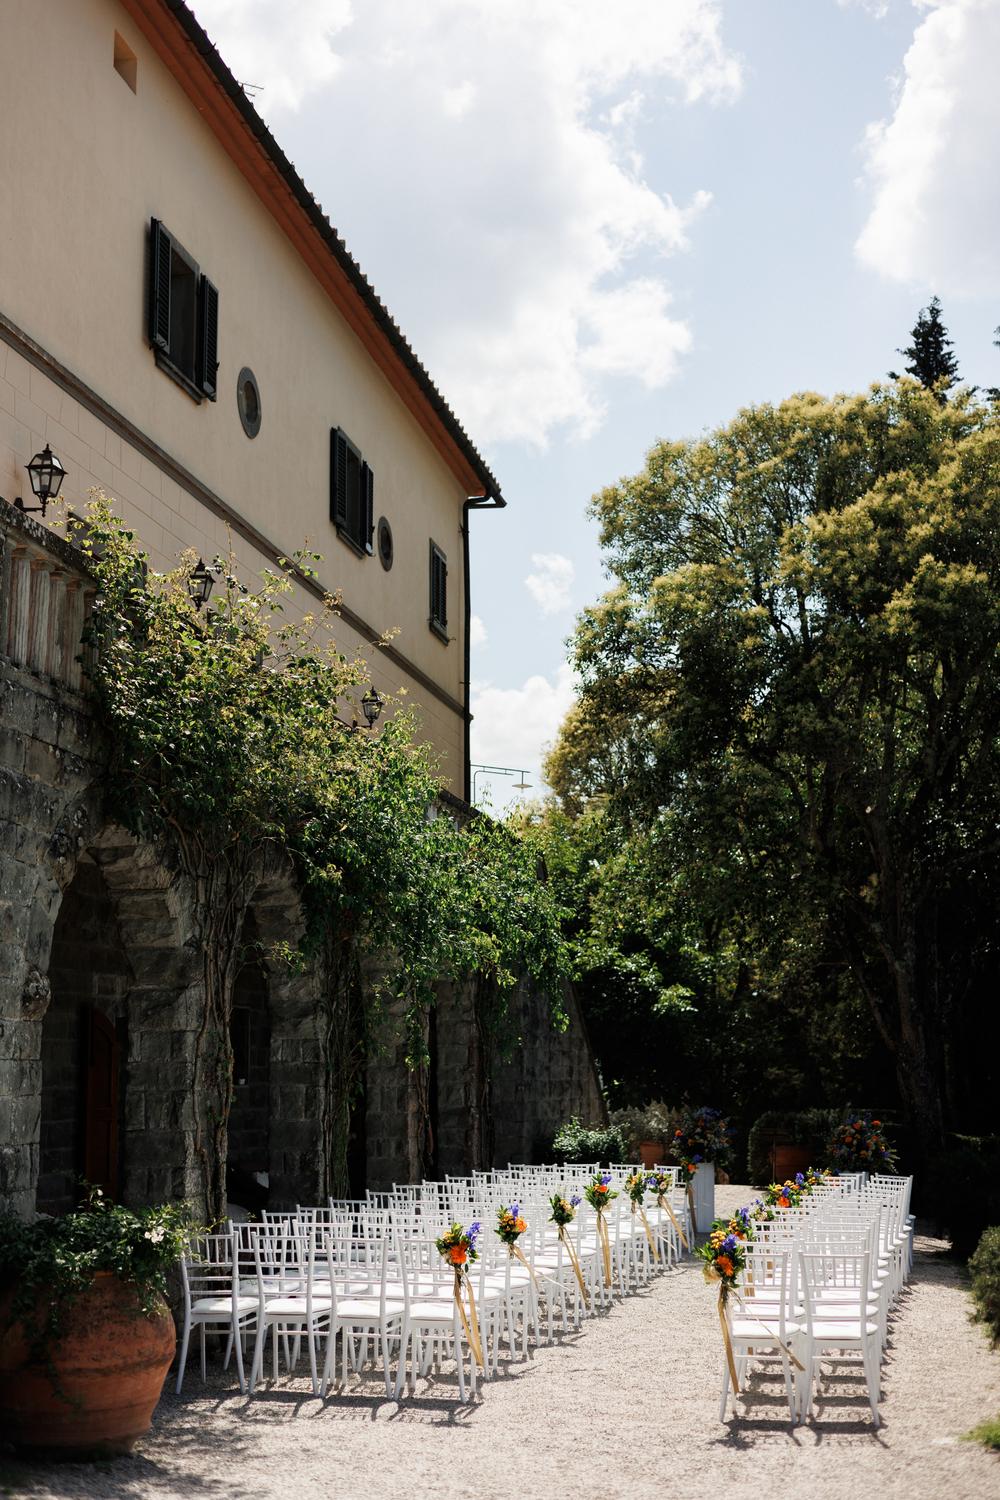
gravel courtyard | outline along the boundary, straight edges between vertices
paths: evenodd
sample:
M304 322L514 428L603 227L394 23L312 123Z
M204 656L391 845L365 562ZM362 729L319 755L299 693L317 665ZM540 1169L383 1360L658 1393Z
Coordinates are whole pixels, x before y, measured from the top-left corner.
M851 1380L825 1391L813 1425L791 1431L777 1385L758 1388L725 1427L717 1421L721 1346L713 1291L704 1285L699 1266L689 1264L584 1326L584 1330L501 1374L475 1406L460 1407L453 1384L442 1378L399 1406L371 1384L319 1405L304 1381L262 1389L250 1403L217 1379L203 1388L193 1365L182 1400L165 1394L151 1435L129 1459L93 1465L31 1466L0 1456L0 1494L40 1497L223 1497L227 1500L399 1497L409 1500L490 1500L526 1493L580 1500L702 1499L728 1485L776 1500L889 1500L982 1500L1000 1496L1000 1458L961 1438L972 1425L1000 1411L1000 1359L968 1320L969 1302L958 1271L937 1240L919 1239L914 1274L895 1324L883 1377L882 1429L870 1428L863 1388ZM748 1188L719 1189L718 1210L729 1211L753 1195Z

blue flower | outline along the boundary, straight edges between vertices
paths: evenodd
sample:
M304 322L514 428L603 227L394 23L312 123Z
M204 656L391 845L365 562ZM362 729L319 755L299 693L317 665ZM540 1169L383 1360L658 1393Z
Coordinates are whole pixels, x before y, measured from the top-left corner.
M611 1181L611 1173L606 1173L601 1175L600 1179L600 1183L605 1186L609 1185Z
M692 1161L695 1165L702 1163L703 1159L701 1155L696 1153L691 1157Z
M801 1172L797 1172L795 1177L795 1181L796 1185L800 1187L804 1184L805 1180L804 1176Z
M737 1243L736 1237L731 1233L726 1235L721 1247L725 1253L730 1254L735 1250Z
M582 1201L580 1195L574 1193L569 1200L571 1207L575 1208L580 1205L581 1201Z
M510 1211L512 1216L516 1219L519 1213L519 1204L515 1201L511 1206Z

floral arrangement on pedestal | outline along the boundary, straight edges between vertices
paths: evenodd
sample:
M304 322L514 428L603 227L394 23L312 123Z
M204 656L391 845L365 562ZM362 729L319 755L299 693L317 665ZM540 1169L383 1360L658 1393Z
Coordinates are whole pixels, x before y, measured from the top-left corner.
M685 1111L675 1132L672 1149L690 1179L701 1164L710 1162L721 1168L725 1167L731 1156L733 1131L719 1110L707 1106Z
M831 1166L841 1171L869 1171L893 1173L897 1171L895 1152L885 1135L881 1120L872 1118L870 1112L862 1112L849 1118L836 1128L827 1146L827 1155Z

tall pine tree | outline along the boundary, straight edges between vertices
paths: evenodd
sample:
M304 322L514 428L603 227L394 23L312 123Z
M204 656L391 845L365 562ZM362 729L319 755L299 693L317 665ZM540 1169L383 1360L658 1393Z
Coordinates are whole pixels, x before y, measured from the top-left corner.
M934 296L926 309L921 309L911 333L912 345L898 351L907 358L906 371L928 389L935 391L943 402L946 398L946 393L958 382L958 362L952 351L952 341L941 319L941 306L939 298ZM896 371L889 374L897 379Z

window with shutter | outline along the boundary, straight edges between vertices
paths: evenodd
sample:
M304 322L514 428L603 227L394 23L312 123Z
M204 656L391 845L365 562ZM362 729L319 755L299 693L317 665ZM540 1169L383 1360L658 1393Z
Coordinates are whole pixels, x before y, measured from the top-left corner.
M366 555L373 555L373 540L374 478L372 469L363 459L359 450L340 428L331 429L330 518L342 540L357 552Z
M430 546L430 606L429 625L431 629L446 644L449 638L447 631L447 560L445 554L432 540Z
M206 397L215 401L217 389L219 292L213 283L199 271L199 266L160 221L155 218L151 220L148 313L148 335L158 366L173 377L196 401Z

